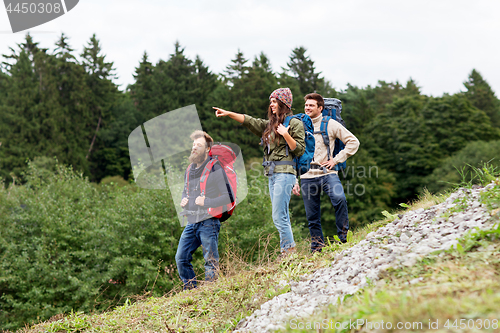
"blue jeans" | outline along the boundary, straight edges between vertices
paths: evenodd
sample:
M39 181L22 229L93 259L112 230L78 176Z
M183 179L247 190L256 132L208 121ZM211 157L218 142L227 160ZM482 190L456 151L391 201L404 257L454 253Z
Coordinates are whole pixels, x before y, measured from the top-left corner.
M328 195L335 210L335 218L337 229L337 233L339 238L342 242L346 241L347 234L349 227L347 203L343 188L338 175L334 174L327 175L314 178L301 179L301 189L311 237L311 249L313 252L321 249L325 244L321 224L321 191L323 191Z
M200 245L202 246L203 256L205 260L205 278L208 282L217 279L217 272L219 264L218 239L220 228L220 223L219 219L214 218L210 218L197 223L186 225L180 238L175 258L180 278L184 284L184 289L196 288L196 277L191 263L192 259L192 255Z
M289 213L289 204L291 196L291 192L296 180L295 175L288 173L275 173L271 176L269 176L269 190L272 206L272 215L273 221L280 235L280 246L281 252L283 252L290 248L295 247L295 244L292 231Z

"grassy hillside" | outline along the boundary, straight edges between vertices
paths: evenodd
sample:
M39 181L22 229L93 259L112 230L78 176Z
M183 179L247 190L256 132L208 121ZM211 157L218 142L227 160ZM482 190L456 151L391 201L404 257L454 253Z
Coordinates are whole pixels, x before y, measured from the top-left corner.
M392 326L398 323L422 323L423 329L438 322L441 330L447 323L450 330L460 329L464 324L485 331L498 331L500 295L500 230L498 226L500 213L500 180L496 178L496 186L482 196L482 201L490 211L492 222L498 224L494 230L470 233L462 238L458 247L449 251L431 254L413 267L389 270L382 280L367 287L363 291L345 299L343 303L331 305L310 319L287 323L288 332L317 332L336 331L334 324L364 319L364 329L369 330L369 323L391 322ZM90 314L72 313L64 317L58 316L42 324L23 330L23 332L221 332L233 330L241 319L250 314L268 300L279 294L290 291L283 281L298 280L305 274L326 266L332 261L336 253L359 242L368 233L390 222L394 215L388 214L388 218L375 223L349 235L349 242L343 245L331 244L323 253L311 255L307 252L307 244L300 244L298 253L280 261L271 259L271 256L261 256L259 260L252 264L245 263L239 256L227 256L219 280L191 291L173 292L162 297L138 297L139 301L133 304L128 303L109 312L94 315ZM442 201L444 197L428 195L406 209L426 208ZM351 331L340 327L337 331ZM315 323L321 326L317 329L313 329ZM300 321L305 329L299 329ZM392 331L386 327L382 331Z
M167 191L144 190L132 185L120 187L114 183L97 186L67 167L58 166L56 172L43 172L32 165L26 185L15 185L5 189L0 182L0 330L15 330L29 323L43 321L61 313L77 312L98 313L122 305L133 303L135 299L132 295L160 296L180 289L180 284L174 259L179 238L182 231L171 199ZM253 190L239 206L229 222L223 223L219 237L219 248L222 258L222 267L233 267L233 263L223 258L236 256L249 263L261 261L279 252L279 237L271 219L271 205L268 197ZM200 251L195 252L193 264L196 272L202 275L204 261ZM252 180L253 189L265 190L268 186L264 176ZM298 238L305 238L305 231L299 226L294 226L294 234Z

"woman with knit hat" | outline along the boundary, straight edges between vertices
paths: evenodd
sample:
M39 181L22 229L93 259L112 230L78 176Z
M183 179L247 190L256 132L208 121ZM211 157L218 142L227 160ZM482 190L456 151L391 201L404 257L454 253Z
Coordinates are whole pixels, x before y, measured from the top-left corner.
M237 121L261 138L261 144L263 145L265 174L269 179L269 189L272 205L272 218L280 236L280 246L281 252L293 252L295 248L289 213L289 205L292 189L296 181L296 172L294 167L293 158L303 155L305 148L305 134L303 126L300 120L292 118L288 127L283 126L286 117L292 115L291 107L293 98L290 88L278 88L269 96L270 104L267 113L268 119L255 118L251 116L225 110L215 107L217 117L227 116Z

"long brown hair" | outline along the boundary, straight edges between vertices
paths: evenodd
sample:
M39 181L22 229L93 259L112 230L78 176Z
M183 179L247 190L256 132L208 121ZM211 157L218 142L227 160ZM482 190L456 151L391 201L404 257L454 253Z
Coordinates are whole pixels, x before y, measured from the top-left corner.
M275 135L272 142L278 137L278 144L281 136L276 131L278 125L283 123L285 119L287 114L291 112L290 108L280 101L281 100L275 99L278 103L278 110L276 114L273 113L270 104L268 110L268 117L269 121L267 126L263 132L262 139L265 144L269 144L269 137L273 131Z

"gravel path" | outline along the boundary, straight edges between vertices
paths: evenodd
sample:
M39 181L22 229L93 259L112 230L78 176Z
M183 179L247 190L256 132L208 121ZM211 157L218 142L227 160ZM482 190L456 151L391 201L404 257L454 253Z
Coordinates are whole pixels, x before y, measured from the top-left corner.
M379 280L389 267L412 266L421 258L436 250L446 250L457 244L457 239L470 229L477 227L484 229L491 227L489 211L479 202L480 192L495 185L491 184L484 188L476 186L471 189L460 189L454 193L444 202L425 210L423 208L408 212L380 229L367 235L365 240L350 248L339 253L329 267L318 270L312 274L301 277L301 282L290 282L291 291L280 295L265 303L250 316L242 320L234 332L268 332L279 329L284 329L288 320L293 319L307 318L316 310L328 304L335 303L344 296L353 294L368 284L367 278L373 281ZM448 219L441 215L457 205L454 201L461 198L465 200L467 209L452 214ZM415 279L409 283L416 283L420 279Z

